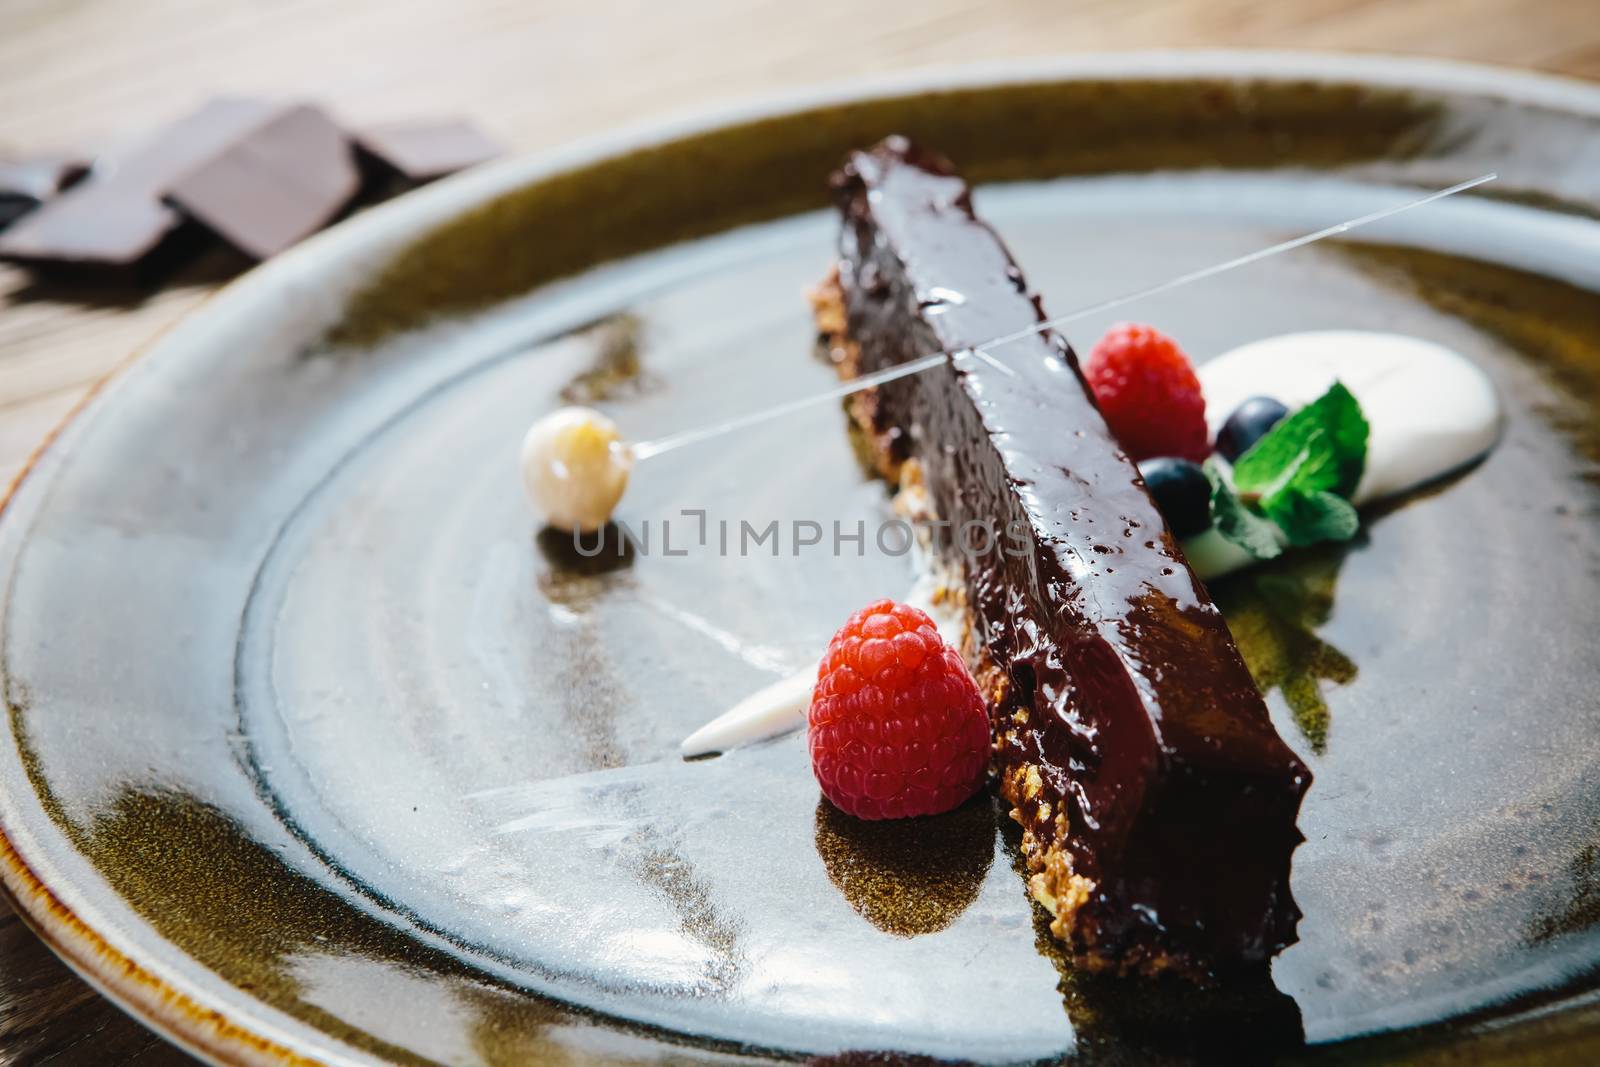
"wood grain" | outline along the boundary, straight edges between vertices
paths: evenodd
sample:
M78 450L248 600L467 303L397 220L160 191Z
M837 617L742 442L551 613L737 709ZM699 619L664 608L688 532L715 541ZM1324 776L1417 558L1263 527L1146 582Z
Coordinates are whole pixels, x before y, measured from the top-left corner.
M1284 47L1414 53L1474 60L1600 78L1600 23L1593 0L1057 0L908 0L780 2L776 0L357 0L335 6L310 0L0 0L0 154L101 149L137 135L217 92L257 93L317 100L353 122L452 114L468 115L513 150L537 150L586 133L715 100L936 63L1151 47ZM0 267L0 478L9 479L41 437L94 381L190 309L240 266L240 259L220 249L186 265L180 273L138 283L36 278ZM111 1006L65 969L0 903L0 1064L190 1063Z

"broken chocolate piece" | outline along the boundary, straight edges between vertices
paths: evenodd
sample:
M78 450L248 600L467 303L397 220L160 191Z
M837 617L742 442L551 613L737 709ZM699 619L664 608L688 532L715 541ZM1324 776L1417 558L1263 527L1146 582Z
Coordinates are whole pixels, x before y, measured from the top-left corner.
M1294 822L1311 774L1280 738L1219 612L1188 565L1133 465L1108 431L1066 342L1049 330L856 395L851 410L871 440L880 470L926 492L926 506L947 525L935 529L935 546L969 617L968 657L991 704L999 788L1022 827L1031 887L1077 966L1093 971L1206 977L1225 970L1261 966L1294 939L1299 913L1289 893L1290 856L1301 839ZM968 188L947 163L897 138L851 158L832 183L843 220L837 280L818 294L818 321L846 378L1035 327L1045 315L998 236L973 215ZM986 545L960 539L970 523L992 532Z
M256 259L271 256L332 221L361 192L362 172L355 153L410 182L426 181L497 156L499 149L471 124L456 119L390 123L365 129L354 140L318 108L242 98L218 98L165 129L138 148L110 156L86 180L51 201L50 195L81 173L0 163L0 227L17 220L0 238L0 258L40 264L128 266L141 261L190 218Z
M88 164L80 159L64 157L41 157L21 160L0 160L0 229L57 195L81 179L88 172Z
M463 120L421 120L389 123L359 129L354 135L356 143L365 151L410 181L424 182L467 168L500 155L500 148L473 125Z
M326 225L357 193L361 179L345 135L319 108L300 104L266 118L215 154L172 180L165 191L168 201L242 251L258 259L269 258Z
M183 222L180 214L159 200L169 183L267 119L279 106L255 99L222 98L206 104L136 148L110 155L84 180L21 219L0 234L0 257L22 261L124 266L143 258Z

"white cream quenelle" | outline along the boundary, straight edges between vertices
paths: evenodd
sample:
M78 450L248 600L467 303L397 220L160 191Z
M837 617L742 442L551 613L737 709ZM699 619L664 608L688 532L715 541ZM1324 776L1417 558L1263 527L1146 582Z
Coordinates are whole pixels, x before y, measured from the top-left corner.
M753 692L681 741L680 752L687 759L722 751L787 733L804 725L818 671L816 664ZM923 571L903 601L922 610L932 619L946 643L959 648L964 620L936 596L936 584L931 573Z
M1337 379L1356 397L1370 426L1364 474L1351 499L1358 507L1414 489L1478 459L1492 448L1500 435L1501 413L1498 395L1485 373L1463 356L1437 343L1400 334L1360 331L1316 331L1275 336L1240 346L1196 368L1206 401L1207 418L1213 437L1236 407L1251 397L1268 396L1294 410L1320 397ZM1202 579L1219 577L1257 562L1248 552L1221 537L1214 528L1184 541L1184 553Z
M521 448L521 469L524 487L531 503L546 523L559 529L588 533L605 526L626 489L635 456L614 422L599 412L583 407L566 407L540 419L528 430Z
M1352 500L1359 506L1413 489L1474 461L1492 448L1500 434L1501 412L1498 396L1486 375L1462 355L1433 342L1389 333L1354 331L1324 331L1280 335L1238 347L1198 367L1212 436L1245 399L1268 395L1294 410L1320 397L1337 378L1356 396L1370 425L1365 471ZM804 726L815 668L753 693L691 735L681 746L686 757L716 752L774 737ZM1256 559L1212 530L1184 541L1184 551L1200 578L1215 578L1255 563Z

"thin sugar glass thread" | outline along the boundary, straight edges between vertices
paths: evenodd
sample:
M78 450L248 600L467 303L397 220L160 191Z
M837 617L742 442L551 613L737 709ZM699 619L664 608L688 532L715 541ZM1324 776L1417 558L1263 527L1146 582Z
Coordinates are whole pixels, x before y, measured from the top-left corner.
M1240 268L1375 223L1481 186L1498 178L1493 171L1391 207L1365 214L1225 261L1179 275L1166 281L1090 305L981 343L939 351L893 367L859 377L823 392L809 395L707 426L683 431L633 445L633 458L638 462L825 403L838 401L855 393L941 366L948 360L969 351L992 363L999 363L993 349L1098 314Z

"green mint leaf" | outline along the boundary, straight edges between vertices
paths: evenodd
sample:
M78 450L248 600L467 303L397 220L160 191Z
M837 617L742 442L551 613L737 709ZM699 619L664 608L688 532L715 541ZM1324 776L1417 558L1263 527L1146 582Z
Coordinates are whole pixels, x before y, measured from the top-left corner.
M1322 491L1307 493L1291 490L1278 496L1267 510L1267 516L1283 530L1291 545L1304 546L1326 541L1344 541L1354 537L1359 528L1359 518L1355 508L1348 500L1332 492Z
M1210 511L1212 520L1221 536L1238 545L1257 559L1272 559L1283 551L1275 525L1255 513L1236 495L1214 460L1207 460L1203 469L1211 486Z
M1364 469L1369 428L1358 401L1343 384L1336 381L1321 397L1282 420L1245 453L1233 467L1233 483L1239 492L1257 498L1269 515L1288 507L1287 495L1309 496L1326 491L1346 498L1355 490Z

